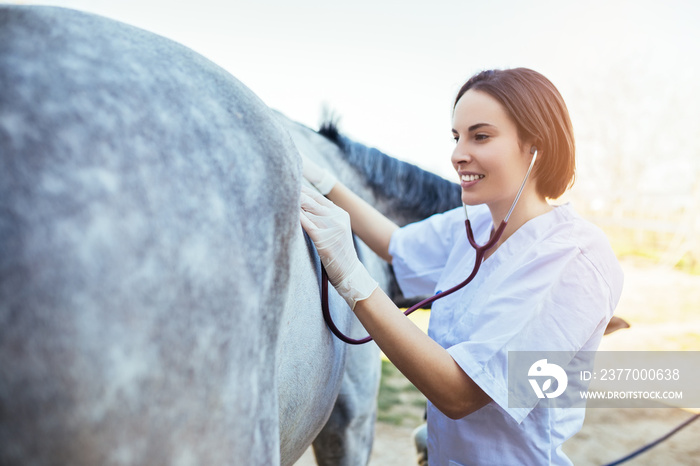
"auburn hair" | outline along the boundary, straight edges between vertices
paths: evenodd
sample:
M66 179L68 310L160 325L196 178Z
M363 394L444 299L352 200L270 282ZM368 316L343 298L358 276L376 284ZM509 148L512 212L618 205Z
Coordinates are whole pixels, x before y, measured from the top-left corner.
M500 102L516 126L520 143L534 141L538 154L533 172L538 194L551 199L556 199L573 185L575 176L575 146L573 130L568 111L563 99L554 85L540 73L526 68L483 71L471 77L461 88L455 100L453 111L461 97L471 89L486 93Z

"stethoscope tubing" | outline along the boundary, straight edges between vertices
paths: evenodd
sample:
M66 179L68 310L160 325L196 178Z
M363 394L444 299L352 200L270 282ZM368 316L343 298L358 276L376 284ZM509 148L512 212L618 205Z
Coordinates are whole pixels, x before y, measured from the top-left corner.
M453 287L425 299L407 309L403 314L407 316L435 301L451 294L463 288L474 279L488 250L494 247L501 238L510 217L524 189L525 184L530 175L537 156L537 150L535 150L526 174L513 202L506 216L491 236L488 242L481 246L476 243L470 221L467 212L466 204L463 203L466 217L465 224L466 232L469 243L475 250L475 262L471 273L464 281ZM354 345L364 344L374 339L370 336L360 339L353 339L342 333L335 324L330 314L328 294L328 278L325 268L321 265L322 274L321 285L322 293L321 300L323 317L332 333L343 342Z
M507 225L507 221L502 221L499 227L489 241L483 246L475 246L472 229L468 218L465 223L469 241L476 250L475 262L471 274L461 283L447 290L438 293L421 301L404 311L404 315L408 316L415 311L422 308L435 301L451 294L461 289L471 282L475 277L486 253L490 249L495 245L502 234ZM322 266L322 312L327 325L334 335L342 341L349 344L356 345L363 344L373 340L371 336L360 339L354 339L347 336L340 331L334 323L330 314L328 294L328 285L329 281L325 270Z

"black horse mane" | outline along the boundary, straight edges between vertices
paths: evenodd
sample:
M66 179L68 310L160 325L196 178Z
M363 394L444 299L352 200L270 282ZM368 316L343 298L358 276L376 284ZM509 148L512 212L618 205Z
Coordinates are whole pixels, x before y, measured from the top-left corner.
M341 134L336 123L331 120L323 123L318 132L336 144L341 150L347 162L364 176L376 196L384 200L401 215L414 220L425 218L433 214L446 211L461 205L461 189L458 184L450 182L439 176L411 164L391 157L378 150L353 141Z

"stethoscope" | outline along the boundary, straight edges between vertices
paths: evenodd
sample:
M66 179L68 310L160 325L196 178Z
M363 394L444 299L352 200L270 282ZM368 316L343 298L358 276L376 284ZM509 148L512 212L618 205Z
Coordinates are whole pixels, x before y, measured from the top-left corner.
M498 243L507 225L509 219L523 191L535 163L537 152L536 146L532 146L531 150L532 158L526 174L513 202L507 214L498 227L492 234L488 242L481 246L476 243L467 210L466 204L463 204L466 219L465 224L467 237L470 244L476 251L474 266L471 273L464 281L449 289L438 293L412 306L403 313L407 316L423 307L439 299L449 295L461 289L471 282L477 274L487 252ZM328 278L325 270L322 265L322 313L327 325L334 335L345 343L357 345L366 343L373 340L370 336L360 339L353 339L343 334L335 325L330 314L328 296Z

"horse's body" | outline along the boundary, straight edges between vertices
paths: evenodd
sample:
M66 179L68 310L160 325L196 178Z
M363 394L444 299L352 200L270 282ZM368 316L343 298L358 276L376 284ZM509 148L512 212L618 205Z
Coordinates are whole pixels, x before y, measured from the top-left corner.
M324 137L273 112L228 73L184 47L144 31L100 17L57 8L0 6L0 464L293 464L313 440L321 464L366 464L371 444L379 369L376 345L349 348L330 335L320 316L318 258L299 226L298 193L301 180L297 148L321 164L335 169L340 179L402 224L450 207L432 202L427 210L395 202L407 194L379 188L390 181L365 176L368 158L345 141L344 151ZM340 329L359 336L358 325L340 297L333 293L331 306ZM359 243L360 256L382 286L389 287L388 267ZM434 177L436 186L458 195L458 187ZM428 189L423 195L441 197Z
M174 43L129 26L64 9L4 7L0 10L0 351L0 464L275 464L279 462L276 356L281 320L288 293L291 241L297 228L295 192L300 181L297 154L283 128L253 94L218 67Z

